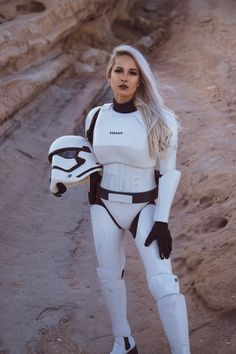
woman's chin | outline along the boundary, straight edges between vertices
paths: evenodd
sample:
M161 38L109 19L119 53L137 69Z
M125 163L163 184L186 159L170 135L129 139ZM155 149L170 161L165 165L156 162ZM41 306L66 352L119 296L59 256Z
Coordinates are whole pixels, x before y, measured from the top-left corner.
M114 95L115 99L117 102L118 103L124 103L130 101L134 96L135 95L125 94L120 94L118 95Z

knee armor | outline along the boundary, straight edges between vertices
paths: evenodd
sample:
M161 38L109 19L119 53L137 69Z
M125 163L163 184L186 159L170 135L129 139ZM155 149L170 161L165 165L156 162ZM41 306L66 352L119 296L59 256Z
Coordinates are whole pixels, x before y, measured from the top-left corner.
M161 274L157 274L148 280L148 282L149 288L153 296L157 301L167 296L180 293L178 277L172 274L166 273L159 273Z

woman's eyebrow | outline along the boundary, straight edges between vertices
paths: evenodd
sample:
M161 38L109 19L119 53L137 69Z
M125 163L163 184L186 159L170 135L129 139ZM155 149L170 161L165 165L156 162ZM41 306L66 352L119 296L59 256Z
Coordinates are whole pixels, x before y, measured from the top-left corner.
M129 70L137 71L138 73L138 69L134 68L129 68ZM125 69L123 67L119 66L115 66L115 68L121 69Z

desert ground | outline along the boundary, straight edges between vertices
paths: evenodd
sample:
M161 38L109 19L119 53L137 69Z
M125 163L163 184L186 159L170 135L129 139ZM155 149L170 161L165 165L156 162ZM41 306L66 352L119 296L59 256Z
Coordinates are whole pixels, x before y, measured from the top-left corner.
M97 263L93 243L89 207L87 196L88 184L69 190L59 199L49 193L50 164L47 158L48 148L55 138L68 134L84 135L84 120L89 109L113 99L105 78L105 66L103 62L90 72L76 72L75 66L67 68L48 84L36 95L5 119L0 128L0 159L1 163L0 184L1 195L0 204L1 231L0 242L0 354L106 354L111 350L113 341L110 323L100 290L96 274ZM181 291L185 294L188 308L191 346L191 354L232 354L236 353L235 280L235 209L236 65L236 3L232 1L181 1L176 8L174 2L161 1L161 10L168 19L168 32L159 43L142 49L160 79L160 90L167 106L176 112L181 124L177 166L182 173L181 181L171 210L170 225L173 237L172 263L174 273L180 277ZM125 274L128 296L128 315L140 354L166 354L170 353L157 313L155 302L148 291L143 267L130 233L126 232L126 253L127 261ZM138 0L134 16L146 16L149 21L154 21L154 11L159 1L147 2L153 6L148 12L144 2ZM129 28L121 24L113 31L120 42L128 32L133 43L137 39Z

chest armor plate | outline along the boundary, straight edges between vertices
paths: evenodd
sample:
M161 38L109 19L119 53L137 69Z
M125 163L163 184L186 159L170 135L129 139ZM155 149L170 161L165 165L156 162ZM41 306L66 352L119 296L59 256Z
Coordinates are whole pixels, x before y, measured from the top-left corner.
M94 152L100 164L105 165L105 164L118 163L124 164L135 167L144 168L148 168L155 167L156 161L150 157L149 153L147 133L147 129L142 119L141 113L137 111L130 113L120 113L113 110L112 105L108 104L102 107L99 113L94 130L93 141Z

